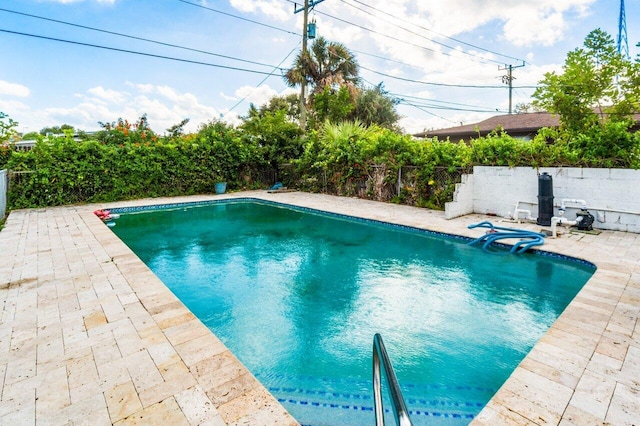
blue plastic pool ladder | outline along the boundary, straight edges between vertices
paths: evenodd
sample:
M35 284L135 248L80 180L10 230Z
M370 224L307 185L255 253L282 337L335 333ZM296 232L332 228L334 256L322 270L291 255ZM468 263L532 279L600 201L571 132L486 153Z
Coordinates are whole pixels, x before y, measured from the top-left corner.
M469 229L478 228L488 228L487 233L469 243L470 246L480 242L484 243L482 248L486 250L492 243L498 240L505 239L520 238L521 240L512 246L509 253L523 253L533 246L543 245L545 234L535 232L526 230L494 226L490 221L484 221L479 223L467 226Z

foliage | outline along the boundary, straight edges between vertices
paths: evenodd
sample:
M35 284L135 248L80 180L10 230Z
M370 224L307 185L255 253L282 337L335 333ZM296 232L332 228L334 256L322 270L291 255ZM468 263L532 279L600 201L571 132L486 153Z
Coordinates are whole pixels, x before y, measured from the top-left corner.
M21 139L24 140L37 140L42 139L42 135L38 132L32 131L34 132L30 132L23 134Z
M212 192L215 181L227 181L229 189L254 187L256 181L286 164L294 186L307 191L317 191L442 209L451 198L459 175L475 165L542 167L554 166L640 168L640 133L633 133L631 115L640 109L640 59L633 63L622 58L614 49L611 37L598 29L586 38L585 47L569 53L562 74L548 73L536 92L534 104L517 106L518 111L543 108L561 115L561 128L542 129L532 141L513 139L500 128L467 144L434 139L416 140L393 131L398 118L395 100L379 85L370 89L359 86L355 59L344 46L321 39L315 42L307 58L299 55L294 66L285 77L289 84L296 85L306 79L312 85L310 130L304 135L295 122L299 113L298 95L275 97L259 108L252 106L238 129L217 120L201 125L196 134L184 134L185 120L169 128L167 137L159 136L149 128L145 114L133 123L122 119L108 123L99 123L102 127L93 140L81 142L74 140L74 128L65 127L63 137L40 137L34 150L19 153L10 146L0 146L0 167L6 165L14 171L26 171L11 182L10 207L28 207ZM6 140L14 135L17 124L0 112L0 135Z
M298 125L288 120L284 110L280 109L275 111L265 110L262 113L253 108L250 112L249 117L245 118L242 127L245 136L245 140L257 146L262 154L264 162L277 170L280 165L288 162L299 157L302 153L302 143L300 138L301 130Z
M345 87L341 87L336 90L326 85L323 90L311 96L312 112L312 116L313 120L310 124L312 128L316 128L326 121L336 123L347 120L355 107L355 101L350 91Z
M389 96L384 90L382 84L371 88L365 88L357 87L355 91L343 86L336 90L326 85L322 92L315 93L311 97L311 108L312 119L310 123L312 128L319 128L327 120L336 123L343 121L357 121L367 126L376 126L396 130L396 124L400 117L396 111L397 101Z
M75 131L74 127L68 124L63 124L60 126L46 127L41 129L39 133L43 136L54 135L62 135L66 133L64 132L71 131L72 133Z
M193 194L213 192L215 181L226 180L230 189L242 187L245 183L243 174L250 166L261 163L260 153L256 146L244 141L235 129L221 122L213 122L203 125L195 137L187 136L176 139L159 139L153 143L149 142L140 143L133 126L122 120L120 125L110 128L108 136L120 137L122 144L97 140L78 142L71 137L46 139L39 141L31 151L13 152L8 161L8 167L15 172L26 171L31 173L16 175L12 183L9 201L11 208L34 207L85 202L109 201L136 198ZM136 128L150 134L151 130L138 122ZM126 129L132 130L125 136Z
M253 140L244 138L238 130L222 121L214 120L200 126L193 147L194 151L200 158L199 159L203 164L210 163L211 171L211 178L215 181L226 181L231 188L239 186L244 178L243 173L247 173L251 165L257 165L262 164L259 147ZM199 149L201 145L205 149Z
M568 53L562 74L546 73L533 95L534 105L553 113L559 114L563 130L573 134L590 131L593 126L600 125L604 126L609 121L623 121L631 117L633 113L640 111L640 62L630 62L617 51L614 39L604 31L596 29L586 37L583 48L578 48Z
M398 130L396 124L400 117L396 111L397 99L393 98L385 91L382 83L372 88L364 88L359 91L354 109L349 119L359 120L366 125L375 125L394 130Z
M573 135L568 144L575 152L580 153L581 162L592 167L621 168L640 168L640 133L634 133L629 130L633 123L630 119L626 121L609 121L600 126L593 126L578 134Z
M589 133L571 135L559 129L543 129L533 141L517 140L498 130L467 145L433 139L419 140L376 126L367 126L357 121L337 123L326 121L320 129L301 137L299 127L288 120L283 110L259 112L257 108L239 129L215 120L200 126L196 134L139 142L141 135L131 137L139 127L124 122L109 129L109 136L121 138L122 143L100 140L77 142L72 137L42 138L31 151L19 152L3 146L0 155L12 170L31 172L14 176L9 199L11 208L119 200L133 198L194 194L212 192L215 181L226 180L230 189L254 186L253 177L284 163L294 161L297 188L442 209L454 192L456 175L474 165L525 166L625 167L640 168L640 134L629 132L629 122L613 122L591 128Z
M8 145L4 145L0 144L0 170L1 170L5 169L14 150L13 146Z
M172 126L167 129L166 130L168 134L167 137L171 139L174 139L184 135L184 128L188 123L190 120L189 118L185 118L179 123Z
M300 52L295 59L293 67L285 73L284 79L287 84L292 87L300 86L304 82L308 83L313 93L320 92L327 86L336 89L342 86L355 87L358 82L358 65L354 55L341 43L328 41L323 37L317 37L307 52Z
M298 86L305 82L309 84L311 91L308 101L308 108L310 108L310 129L319 129L326 119L336 123L347 120L352 121L357 120L367 125L376 125L394 130L399 117L396 110L397 101L385 92L382 83L372 88L363 87L358 76L358 65L354 55L342 44L328 41L322 37L318 37L305 55L301 51L291 68L284 75L285 82L292 87ZM287 106L280 103L280 108L286 108L290 118L297 118L299 111ZM300 99L295 95L295 101Z
M287 121L294 122L298 121L300 113L300 99L298 94L292 94L284 96L273 96L269 101L258 108L254 104L250 104L248 116L242 119L246 120L256 114L263 115L267 112L271 112L274 113L281 110L284 111Z
M8 115L1 111L0 112L0 144L7 142L17 135L17 128L19 123L10 118Z
M121 145L125 143L154 143L158 140L158 136L153 132L149 126L146 114L143 114L136 122L132 123L125 119L119 118L116 122L97 123L104 129L96 133L95 138L99 141L108 144L116 144Z

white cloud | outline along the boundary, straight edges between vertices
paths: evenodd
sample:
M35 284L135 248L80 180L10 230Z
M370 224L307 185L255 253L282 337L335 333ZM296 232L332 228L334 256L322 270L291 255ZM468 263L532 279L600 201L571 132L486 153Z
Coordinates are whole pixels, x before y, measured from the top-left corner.
M504 25L504 37L516 46L526 46L536 44L547 46L553 45L557 41L563 38L565 32L568 26L562 13L558 11L540 10L531 11L525 10L523 12L509 19ZM530 28L535 26L536 32L526 31L522 31L522 28Z
M284 22L290 18L292 12L289 8L290 4L285 2L273 0L231 0L230 3L233 7L240 11L253 13L260 12L268 16Z
M140 92L145 93L151 93L154 89L154 85L150 84L136 84L126 80L125 85L136 89Z
M245 98L245 100L259 106L267 102L269 99L278 94L278 92L267 85L265 84L258 87L248 86L243 86L236 90L234 94L240 98Z
M364 35L364 31L358 27L352 26L344 26L339 24L335 24L327 18L322 19L324 20L319 20L317 24L317 34L322 36L329 40L339 42L347 46L351 45L358 40L362 39ZM303 26L301 19L299 27Z
M236 101L239 99L236 97L227 95L222 92L220 92L220 97L221 97L225 100L232 101Z
M22 102L14 100L12 100L0 99L0 111L7 113L8 113L10 116L12 111L19 110L24 110L28 109L28 106Z
M118 103L123 102L128 94L125 92L121 92L109 89L104 89L101 85L93 88L88 89L87 92L92 95L103 101L110 103Z
M567 19L573 15L583 17L589 13L589 6L597 0L541 0L534 2L523 2L519 0L489 0L481 2L470 2L466 0L450 0L446 2L416 2L421 14L425 14L433 25L432 29L437 32L449 36L453 36L464 33L494 22L498 25L502 22L503 38L517 46L537 44L547 46L551 45L561 39L569 28Z
M168 86L126 83L131 89L131 93L118 91L100 86L88 89L85 94L78 95L79 103L69 107L47 108L40 110L30 110L25 106L0 101L0 108L7 107L6 111L16 111L15 118L13 113L11 117L20 122L21 126L34 130L53 125L69 124L79 129L89 131L99 129L98 121L111 122L120 118L133 122L146 113L151 129L161 134L168 128L186 118L191 120L184 130L196 132L198 125L220 117L220 110L208 105L202 104L193 94L181 92ZM237 121L237 116L231 118Z
M15 83L8 82L0 79L0 95L4 95L20 97L27 97L31 94L29 88L23 85Z

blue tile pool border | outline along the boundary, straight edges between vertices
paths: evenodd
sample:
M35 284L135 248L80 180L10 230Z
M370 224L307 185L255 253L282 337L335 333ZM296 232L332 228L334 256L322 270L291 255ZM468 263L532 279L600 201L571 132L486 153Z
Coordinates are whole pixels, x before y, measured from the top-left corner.
M117 207L106 209L113 213L121 214L147 212L161 210L171 210L181 208L200 207L219 204L254 203L268 205L296 210L304 212L381 226L393 228L404 231L425 234L442 238L470 242L476 238L425 229L416 227L349 215L312 208L294 205L268 200L250 197L241 197L231 199L211 200L177 203L158 204L142 206L122 207ZM529 249L528 252L532 254L568 261L577 263L594 269L594 272L597 268L596 265L586 260L538 249ZM505 249L509 249L513 246L507 244L494 242L493 245Z

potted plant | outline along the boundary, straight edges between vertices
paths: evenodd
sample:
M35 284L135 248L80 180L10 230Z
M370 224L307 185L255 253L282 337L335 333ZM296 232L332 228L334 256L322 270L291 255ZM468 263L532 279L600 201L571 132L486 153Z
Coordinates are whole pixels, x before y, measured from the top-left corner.
M226 192L226 188L227 184L226 180L222 173L221 174L220 170L216 170L216 171L213 177L214 179L214 183L215 193L218 194L222 194Z
M227 183L226 181L218 181L214 183L216 195L217 194L221 194L225 193L226 189Z

